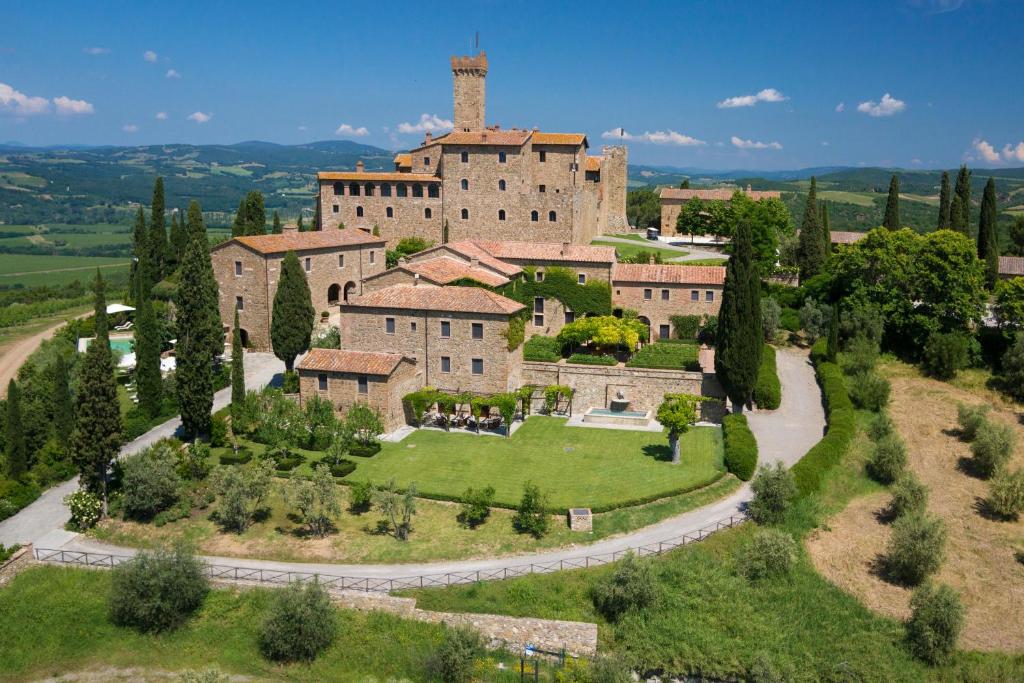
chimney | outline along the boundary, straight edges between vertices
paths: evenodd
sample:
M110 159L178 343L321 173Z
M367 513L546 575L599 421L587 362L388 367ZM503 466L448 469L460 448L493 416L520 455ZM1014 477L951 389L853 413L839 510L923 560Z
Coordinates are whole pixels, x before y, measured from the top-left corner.
M651 265L655 265L655 256L653 253L649 255L648 260L648 264Z
M356 169L355 169L357 173L361 173L365 172L365 165L363 161L359 160L356 164Z
M413 282L413 286L417 286L419 284L420 278L420 274L415 272Z
M294 233L298 232L298 227L296 223L287 223L282 226L282 233Z
M569 248L571 244L570 242L563 242L561 246L560 255L562 256L566 256L569 250Z
M432 141L432 134L430 131L426 131L425 136L424 145L430 144Z
M470 266L471 268L475 268L479 266L479 261L478 257L474 256L470 256Z

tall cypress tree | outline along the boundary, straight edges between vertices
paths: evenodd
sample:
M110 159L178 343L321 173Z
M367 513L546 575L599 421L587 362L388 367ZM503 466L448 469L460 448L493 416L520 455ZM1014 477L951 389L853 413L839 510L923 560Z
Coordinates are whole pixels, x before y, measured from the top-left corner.
M306 230L304 225L302 211L300 211L297 222L297 228L298 232L305 232Z
M994 179L990 177L984 189L981 205L977 245L978 249L978 257L985 262L986 284L990 289L994 288L998 280L999 250L997 228L997 205L995 185Z
M187 213L188 221L187 220L186 238L185 247L194 238L200 236L206 239L206 233L201 208L198 202L194 200L190 203ZM184 251L183 253L183 261L184 259Z
M281 221L277 210L274 210L272 217L272 234L281 234L283 230L282 222Z
M716 374L737 412L750 405L764 346L760 310L760 282L757 267L753 260L751 229L747 221L740 221L733 242L733 252L728 261L719 317L715 366Z
M311 229L314 231L318 231L322 230L322 223L321 210L320 205L319 198L317 198L313 220Z
M240 332L239 313L236 307L234 314L232 341L232 355L231 378L232 388L231 399L232 415L243 405L245 398L244 351Z
M192 438L209 435L213 397L213 368L216 357L223 353L223 335L219 311L218 288L212 267L208 243L203 226L198 202L193 200L189 206L190 236L181 268L180 281L176 298L177 309L176 384L184 431Z
M816 192L816 178L812 177L805 206L805 210L799 237L798 250L798 257L801 280L805 280L818 274L822 269L827 259L828 251L825 246L822 234L821 218L817 203Z
M98 270L94 286L95 294L94 319L96 336L89 345L79 371L75 427L71 441L72 456L80 474L82 485L102 498L106 515L108 474L110 465L116 456L121 442L122 425L111 351L109 344L105 297L105 285Z
M149 232L150 236L150 256L153 273L153 284L157 283L170 273L167 269L169 249L166 230L164 186L162 177L158 176L155 181L154 185Z
M971 180L971 174L966 165L962 165L958 173L954 193L960 200L960 210L959 214L954 214L954 209L951 204L951 228L966 235L970 236Z
M67 361L62 353L57 353L51 366L53 392L53 412L52 419L55 434L64 451L68 449L75 422L75 410L70 389L70 379Z
M163 398L162 391L162 379L160 367L161 337L151 297L140 293L136 306L136 328L134 339L136 358L135 376L139 406L148 417L156 417L160 412Z
M8 478L15 480L20 480L28 470L28 455L22 419L20 392L15 380L11 379L8 386L6 405L6 413L4 427L5 455L5 472Z
M827 202L823 201L821 203L821 234L825 252L828 255L831 251L831 235L829 214Z
M963 207L962 200L958 194L954 193L952 197L950 211L950 229L960 232L965 232L966 228L962 228L957 226L966 226L967 220Z
M943 171L941 180L939 196L939 209L937 229L950 229L951 225L951 192L950 177L948 171Z
M133 258L130 265L129 294L133 301L140 285L140 268L149 253L149 239L144 212L141 205L138 210L132 234L132 252Z
M899 194L899 181L898 176L894 174L891 178L883 221L883 226L890 230L896 230L900 229Z
M243 197L240 201L232 226L232 237L244 236L246 233L246 220L247 210L245 198Z
M258 191L250 191L245 198L245 235L262 235L266 234L266 214L263 194Z
M314 321L315 311L312 305L310 292L305 275L294 252L290 250L283 259L278 286L273 303L271 326L271 338L274 354L285 363L287 372L292 372L295 358L309 348Z
M185 247L187 244L187 232L184 212L176 209L172 214L171 233L170 239L175 268L179 265L183 256Z

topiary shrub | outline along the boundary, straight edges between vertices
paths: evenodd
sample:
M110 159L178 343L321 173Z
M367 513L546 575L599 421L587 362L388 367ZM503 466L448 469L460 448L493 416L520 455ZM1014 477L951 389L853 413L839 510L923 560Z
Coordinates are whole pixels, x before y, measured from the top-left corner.
M260 650L269 660L287 662L298 661L311 661L328 648L335 638L337 631L336 614L326 591L317 581L304 584L297 582L277 591L272 600L267 617L262 625L260 636Z
M759 469L751 485L754 495L749 505L748 514L756 522L760 524L773 524L781 522L783 518L796 496L797 490L793 475L779 461L772 465L764 466Z
M907 462L906 448L902 440L895 434L891 434L876 442L867 464L867 470L870 476L880 483L890 484L896 481L905 470Z
M724 450L724 462L727 470L743 481L749 481L756 470L758 455L758 449L756 440L749 428L746 415L731 413L725 416L722 421Z
M957 419L960 430L960 436L965 441L973 441L976 437L978 431L987 420L987 416L991 408L990 406L982 404L967 404L959 403L957 411Z
M549 520L547 496L541 493L540 488L530 482L524 484L523 494L512 523L515 530L520 533L528 533L538 539L547 534L549 527Z
M330 473L337 478L342 478L350 474L355 471L357 464L351 460L347 459L340 459L338 462L329 464Z
M862 409L877 412L886 406L890 400L891 388L889 381L874 372L867 372L853 376L849 391L849 395L855 405Z
M628 552L618 563L613 573L593 586L591 595L595 609L609 620L615 622L628 611L645 609L654 605L660 596L650 562L639 559L632 552Z
M209 589L202 562L179 546L173 550L141 551L131 560L115 567L112 574L109 602L111 619L117 625L130 627L143 632L160 632L175 628L184 622L186 618L200 607Z
M1011 472L1003 467L990 482L989 495L986 501L989 510L995 515L1005 519L1016 519L1024 510L1024 468Z
M228 438L228 427L225 415L214 414L211 418L210 445L214 447L223 447L229 445Z
M994 423L986 420L978 429L974 441L971 445L973 460L972 465L977 474L987 479L992 477L1004 466L1011 456L1015 438L1011 427L1001 423Z
M446 628L441 642L428 659L426 668L431 680L441 681L445 683L469 683L474 677L474 667L476 660L483 652L483 643L479 633L468 627Z
M911 616L906 625L907 640L911 650L915 656L932 665L942 664L948 660L954 650L965 620L965 610L957 593L946 584L935 585L929 582L915 590L911 598Z
M540 335L535 335L525 342L523 350L523 359L528 361L557 362L561 359L562 345L555 337L551 337Z
M913 514L923 514L926 510L928 495L928 490L916 477L912 472L905 471L896 481L892 488L892 498L889 509L892 516L897 518Z
M753 391L753 400L759 409L775 410L781 405L781 385L777 374L776 349L766 343L764 350L755 385Z
M929 575L937 571L943 559L947 533L943 521L923 514L912 514L897 519L893 526L885 558L886 568L891 578L909 585L917 585Z
M773 529L761 529L756 532L750 542L743 546L738 553L737 564L740 573L750 580L755 580L786 575L790 573L797 560L797 547L792 535Z
M926 374L937 379L947 381L953 379L960 370L967 367L969 363L969 340L965 335L958 333L932 333L925 344L922 362L922 368Z

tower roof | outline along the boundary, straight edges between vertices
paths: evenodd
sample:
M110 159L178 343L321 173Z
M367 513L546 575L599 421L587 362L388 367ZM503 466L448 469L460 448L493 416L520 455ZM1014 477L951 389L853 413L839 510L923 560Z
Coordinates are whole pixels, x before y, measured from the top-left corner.
M453 71L481 71L486 74L488 67L488 63L485 50L474 56L451 56L451 67Z

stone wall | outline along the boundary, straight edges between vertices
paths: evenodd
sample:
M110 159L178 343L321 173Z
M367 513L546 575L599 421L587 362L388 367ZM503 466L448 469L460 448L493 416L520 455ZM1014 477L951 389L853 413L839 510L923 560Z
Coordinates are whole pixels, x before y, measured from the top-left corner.
M372 181L374 195L370 196L365 195L366 182L359 182L361 192L357 197L350 194L350 181L320 181L319 197L323 229L335 229L342 223L348 228L356 228L370 231L377 226L381 237L391 246L400 239L406 237L416 237L439 244L442 237L443 214L441 197L429 197L427 183L410 180L396 182ZM413 185L420 185L423 191L421 198L413 196ZM406 196L398 196L400 185L404 187ZM390 192L390 196L384 196L383 192ZM389 208L392 216L387 216ZM360 208L363 215L359 216Z
M600 182L602 187L601 208L601 216L599 235L629 228L626 212L626 199L628 183L628 148L624 146L603 146L602 151L604 158L601 163Z
M17 551L5 562L0 565L0 588L11 582L15 576L33 565L38 564L33 555L33 550L31 544L21 548Z
M631 309L636 311L650 323L652 340L663 337L663 326L668 326L670 335L674 335L675 331L670 319L675 315L717 315L721 305L722 285L700 285L669 283L639 283L616 281L612 283L613 308ZM646 298L646 292L650 292L650 299Z
M362 375L358 373L326 372L299 368L300 403L304 405L311 396L318 395L330 401L339 415L343 417L355 402L367 403L380 413L386 431L393 431L407 423L402 397L422 386L415 364L404 359L390 376L374 375ZM367 393L359 393L358 382L360 376L367 377ZM319 375L326 375L327 385L325 392L319 389Z

